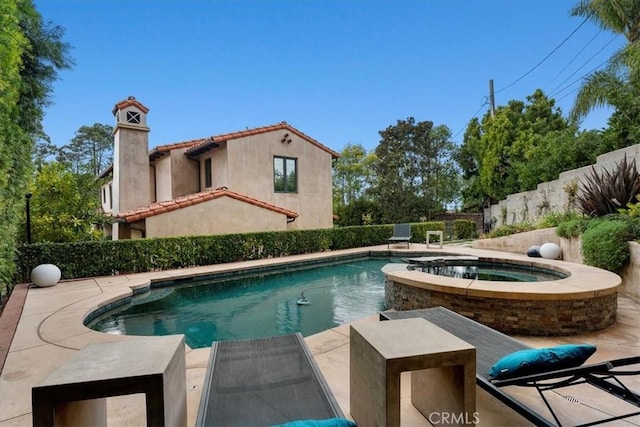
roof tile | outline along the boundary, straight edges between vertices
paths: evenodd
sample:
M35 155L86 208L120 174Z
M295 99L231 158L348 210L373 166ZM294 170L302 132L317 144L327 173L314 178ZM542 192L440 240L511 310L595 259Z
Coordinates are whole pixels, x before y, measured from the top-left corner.
M243 202L279 213L291 218L298 218L298 213L255 198L225 189L218 189L214 190L208 190L198 193L192 194L167 201L158 202L142 207L121 213L115 216L127 223L132 223L153 216L163 213L174 211L192 205L222 197L229 197Z
M116 115L115 114L117 110L121 110L129 106L135 106L141 110L146 115L150 110L138 101L133 96L129 96L127 99L117 102L112 110L112 114Z
M321 149L329 153L334 158L339 157L339 153L335 152L319 142L295 128L291 126L286 122L282 122L277 124L254 128L241 131L237 131L213 136L206 138L196 139L177 143L158 146L150 154L158 152L166 152L174 149L183 148L189 148L188 152L195 149L201 145L212 142L218 143L240 138L252 136L278 130L287 130L295 134Z

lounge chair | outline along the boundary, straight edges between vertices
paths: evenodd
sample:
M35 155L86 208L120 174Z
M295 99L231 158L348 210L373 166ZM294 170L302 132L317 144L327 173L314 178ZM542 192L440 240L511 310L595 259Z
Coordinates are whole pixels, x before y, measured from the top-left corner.
M411 231L410 224L394 224L394 229L393 234L388 240L388 249L390 244L390 243L401 242L407 242L407 248L411 247L410 246L411 236Z
M588 384L593 386L623 400L631 405L640 408L640 394L630 390L616 377L624 375L640 375L640 368L628 371L616 369L625 366L640 365L640 356L587 365L576 368L565 369L534 375L497 381L489 379L488 373L490 369L499 359L513 352L531 348L524 344L502 333L442 307L403 311L390 311L380 313L380 320L388 320L421 317L460 338L476 347L476 384L537 426L551 426L562 425L544 393L546 391L577 384ZM555 423L524 404L501 388L510 385L515 385L536 388L555 421ZM596 421L585 425L594 425L638 415L640 411L634 410L629 413Z
M282 336L247 340L213 342L211 353L203 388L196 424L198 426L255 426L280 424L296 420L315 419L344 418L342 411L334 398L301 335L297 333Z

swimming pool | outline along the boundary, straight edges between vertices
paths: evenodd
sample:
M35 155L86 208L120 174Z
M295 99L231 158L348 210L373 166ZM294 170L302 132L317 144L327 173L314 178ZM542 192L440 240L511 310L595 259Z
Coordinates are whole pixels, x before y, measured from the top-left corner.
M380 268L392 261L388 258L373 258L351 261L294 271L267 274L239 279L207 280L181 285L156 288L143 295L135 297L127 304L97 317L86 325L92 329L113 334L150 335L185 334L186 343L192 348L209 347L212 341L264 337L299 332L307 336L384 310L384 276ZM297 304L303 293L310 303L306 305Z

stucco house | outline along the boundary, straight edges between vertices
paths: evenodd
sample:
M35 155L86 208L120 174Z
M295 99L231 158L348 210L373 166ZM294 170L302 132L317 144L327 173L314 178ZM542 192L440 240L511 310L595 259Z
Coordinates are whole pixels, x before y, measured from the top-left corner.
M114 132L114 162L102 175L110 180L102 187L102 209L115 219L111 229L106 231L114 239L199 235L323 228L332 227L332 162L339 154L285 122L272 125L159 146L149 150L148 143L147 108L132 96L114 105L113 111L116 121Z

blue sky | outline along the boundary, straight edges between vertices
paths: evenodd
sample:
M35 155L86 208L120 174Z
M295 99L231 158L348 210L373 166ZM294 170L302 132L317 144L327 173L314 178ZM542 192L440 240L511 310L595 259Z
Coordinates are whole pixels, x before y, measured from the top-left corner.
M43 124L53 143L66 145L80 126L101 123L113 124L113 104L131 95L149 108L150 147L285 121L338 152L348 143L357 143L372 151L379 142L379 131L409 116L448 126L460 143L467 123L477 113L484 114L489 82L493 78L497 105L504 105L511 99L524 100L538 88L553 96L566 115L570 109L581 76L604 62L625 41L586 22L568 13L577 0L434 0L411 1L291 0L235 1L155 0L34 0L42 17L64 27L76 66L61 73ZM583 122L583 128L604 128L610 112L605 109L593 113ZM554 54L517 83L513 84L579 28Z

